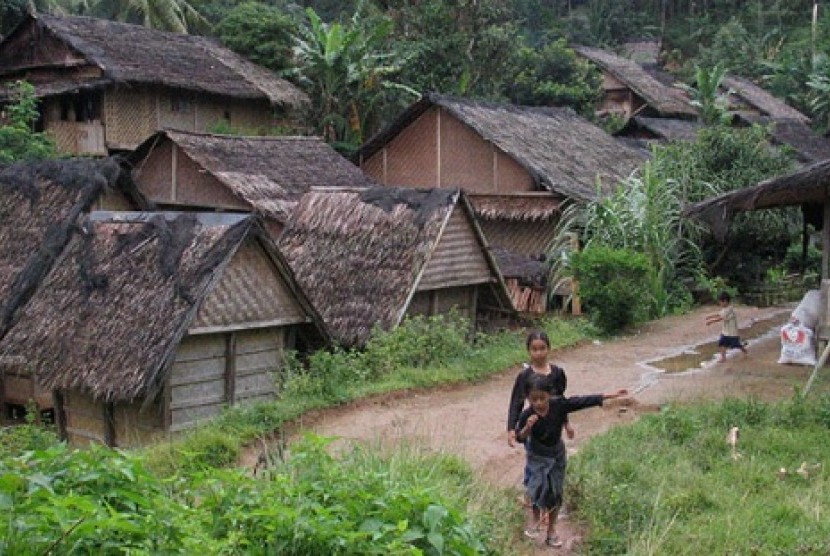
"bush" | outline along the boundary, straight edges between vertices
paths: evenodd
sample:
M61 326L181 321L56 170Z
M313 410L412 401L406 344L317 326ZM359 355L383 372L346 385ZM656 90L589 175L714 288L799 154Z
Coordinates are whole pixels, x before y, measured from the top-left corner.
M615 249L599 245L589 247L582 251L573 255L571 262L574 275L579 282L580 293L586 305L593 323L605 334L611 334L619 331L643 318L645 308L648 306L648 284L649 268L645 255L622 249Z

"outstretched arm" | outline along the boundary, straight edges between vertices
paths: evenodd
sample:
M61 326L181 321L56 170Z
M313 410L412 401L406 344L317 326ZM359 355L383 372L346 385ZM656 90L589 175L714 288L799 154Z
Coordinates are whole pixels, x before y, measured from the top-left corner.
M607 393L602 395L603 400L607 400L620 398L628 396L628 389L620 389L613 393Z

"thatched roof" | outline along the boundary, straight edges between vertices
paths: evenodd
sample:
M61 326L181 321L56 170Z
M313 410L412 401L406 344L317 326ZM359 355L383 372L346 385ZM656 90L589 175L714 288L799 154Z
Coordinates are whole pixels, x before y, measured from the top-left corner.
M530 107L455 98L428 93L402 113L388 126L377 134L361 147L356 156L362 161L373 155L431 107L438 106L471 128L484 139L509 156L530 173L539 189L546 189L581 201L597 197L597 182L601 182L603 190L609 191L645 161L642 153L623 145L601 129L582 118L570 109L549 107Z
M726 193L691 205L685 209L684 215L702 220L708 224L716 235L723 238L735 213L740 212L787 206L820 205L827 201L830 196L830 160L825 160L802 168L786 175L766 180L754 186Z
M623 132L632 128L641 129L646 131L665 141L685 141L692 142L696 140L698 131L702 128L702 123L694 121L666 118L654 118L638 116L633 118L626 127Z
M136 168L140 166L153 149L165 140L171 140L205 171L214 177L262 216L284 222L300 197L314 186L357 187L376 185L371 178L318 137L282 136L244 137L165 130L154 134L127 157Z
M118 84L153 84L231 97L266 100L275 105L296 106L308 101L307 96L295 86L268 70L252 63L207 37L166 32L135 25L88 17L38 14L30 16L8 36L9 41L24 26L35 25L43 32L52 34L68 44L92 64L99 67L107 81ZM48 88L38 92L43 95Z
M0 170L0 339L16 319L19 311L35 292L44 276L48 273L73 235L80 219L109 188L116 189L126 194L138 208L146 208L146 202L135 189L127 174L114 159L95 160L89 159L59 160L11 165Z
M243 241L254 236L265 246L270 241L254 216L250 215L177 213L92 213L66 248L61 261L47 276L38 292L23 309L20 320L0 345L0 354L25 356L39 383L46 389L78 389L106 402L152 399L159 390L174 358L175 351L204 300Z
M428 190L388 187L374 187L361 189L314 189L302 198L279 239L279 248L283 252L300 284L322 316L334 338L345 346L360 345L367 341L375 325L389 330L401 322L421 277L421 272L428 261L453 210L460 205L472 218L472 210L458 189L434 189ZM511 306L498 269L490 256L481 234L477 231L478 238L504 296L505 307Z
M573 46L574 51L595 64L612 75L635 93L647 104L660 115L666 117L675 117L691 119L696 118L697 112L683 92L678 89L666 86L644 70L638 63L609 51L597 48L584 46Z
M727 88L742 101L748 105L758 110L765 116L778 120L797 120L806 124L810 123L810 118L788 105L782 100L774 96L749 80L738 76L726 76L722 81L722 85Z
M468 198L479 218L490 220L505 220L529 222L551 219L559 214L564 200L548 193L536 192L520 194L469 194Z
M738 112L736 115L739 120L751 124L758 124L770 127L772 140L777 143L792 147L801 162L810 163L830 159L830 140L815 132L804 121L791 119L776 119L747 112Z

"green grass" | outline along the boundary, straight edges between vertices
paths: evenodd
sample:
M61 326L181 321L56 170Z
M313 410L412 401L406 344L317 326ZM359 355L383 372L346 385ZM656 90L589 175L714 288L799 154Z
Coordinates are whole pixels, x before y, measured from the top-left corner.
M463 352L433 365L400 368L363 380L355 379L339 381L334 388L320 390L320 386L307 377L297 377L312 382L311 388L293 388L289 385L284 395L276 401L251 407L231 408L218 418L194 431L184 433L171 442L162 442L146 448L143 452L149 467L161 477L235 464L244 446L264 437L271 437L287 424L309 411L334 406L364 397L411 389L423 389L445 385L477 381L500 372L525 360L527 356L523 331L505 331L481 337L475 345L465 347ZM550 319L541 324L551 337L554 349L575 344L589 337L591 330L583 319ZM354 363L348 354L343 360L329 365L347 367Z
M733 400L684 408L669 407L658 414L645 416L633 425L617 428L593 440L570 462L568 496L578 518L584 520L590 532L586 547L589 554L827 554L830 550L830 442L830 395L806 402L797 397L779 404L765 404L750 400ZM736 458L725 440L730 426L741 427ZM806 478L795 471L804 463L817 466Z

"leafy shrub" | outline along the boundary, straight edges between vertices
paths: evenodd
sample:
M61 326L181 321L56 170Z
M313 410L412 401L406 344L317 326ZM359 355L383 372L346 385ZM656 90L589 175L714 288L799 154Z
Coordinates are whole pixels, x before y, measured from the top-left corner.
M641 319L649 302L647 280L649 273L648 263L644 255L626 250L597 245L591 246L580 252L573 254L571 262L574 275L579 282L580 293L588 309L592 321L603 333L610 334L619 331Z
M401 325L387 332L376 330L366 346L365 360L374 378L387 373L397 368L411 367L421 368L426 366L443 364L470 350L469 338L472 329L470 320L461 316L454 310L448 314L429 317L417 316L406 318Z
M18 81L13 89L14 102L5 108L7 120L0 128L0 164L8 164L13 162L44 159L57 156L54 143L45 133L33 131L35 122L38 118L37 103L34 86L26 82Z

